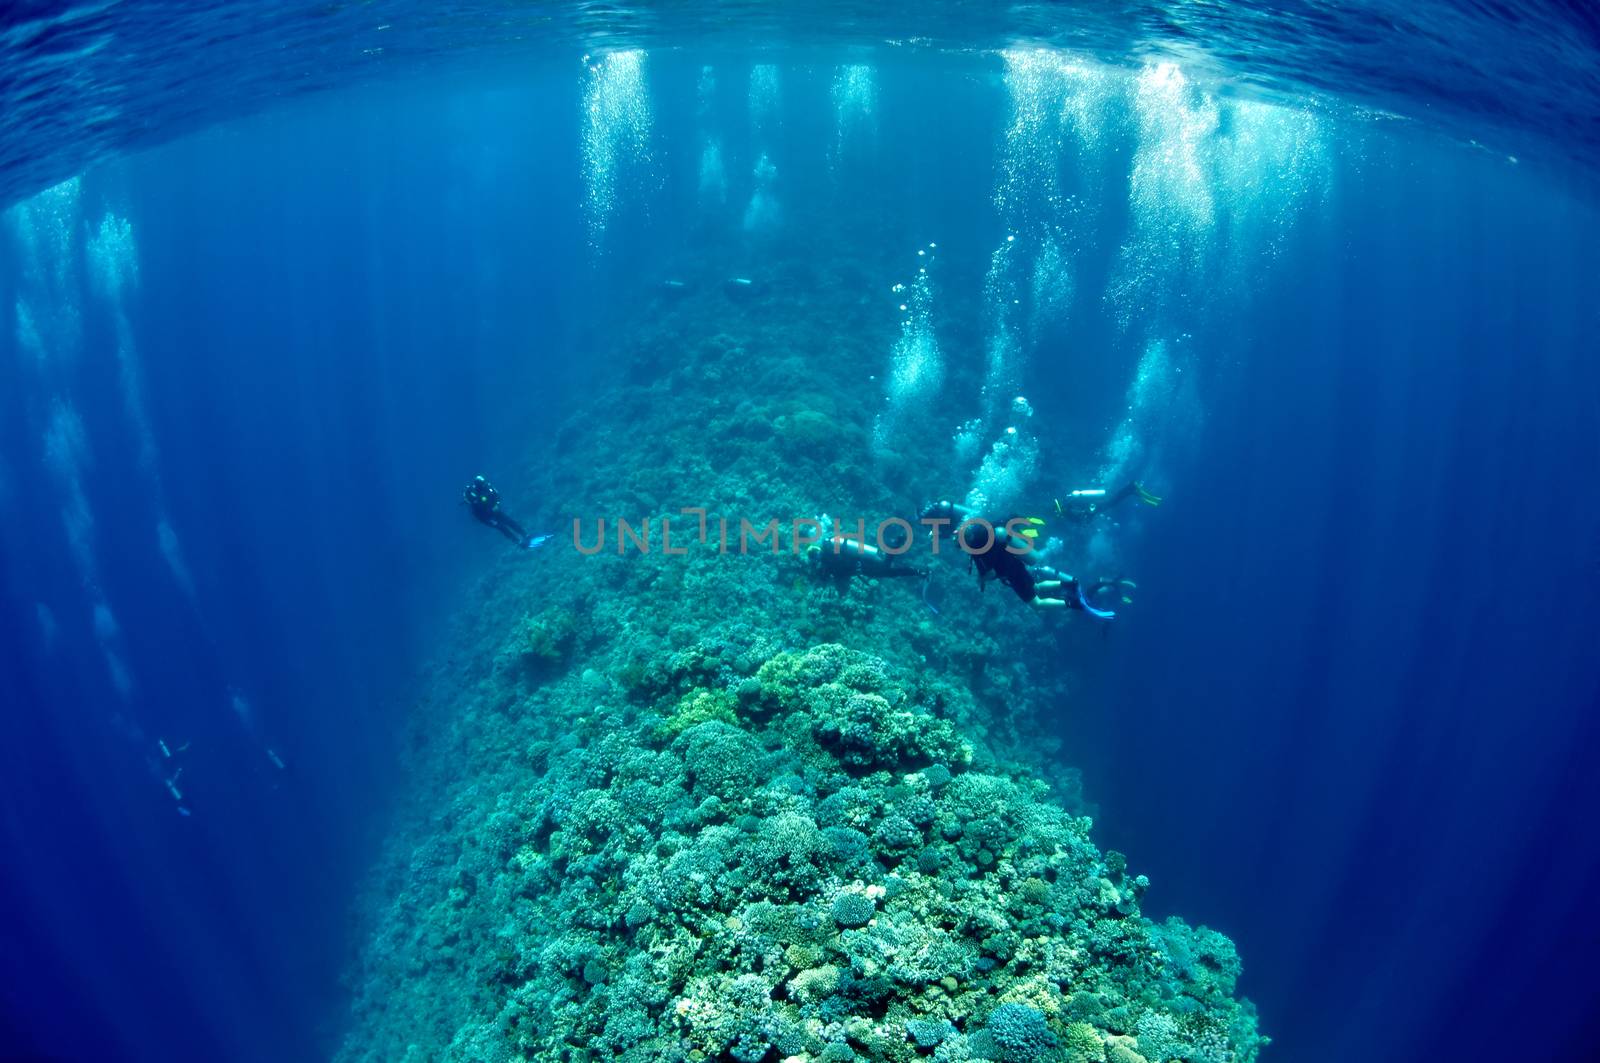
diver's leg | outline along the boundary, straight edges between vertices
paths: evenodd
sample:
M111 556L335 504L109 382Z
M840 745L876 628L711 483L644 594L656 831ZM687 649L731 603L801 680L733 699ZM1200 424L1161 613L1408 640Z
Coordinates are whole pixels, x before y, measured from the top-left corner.
M1039 609L1052 609L1065 608L1084 611L1099 619L1109 620L1115 617L1114 611L1096 608L1085 596L1081 582L1061 574L1052 572L1057 578L1038 581L1035 586L1037 596L1029 603Z
M1133 480L1117 493L1119 502L1122 498L1136 495L1141 502L1152 507L1159 506L1163 501L1161 497L1154 494L1147 490L1142 481L1138 480Z
M1029 604L1036 609L1045 610L1064 608L1080 608L1078 604L1066 595L1064 588L1070 586L1059 579L1044 579L1034 584L1035 596L1029 600Z
M1109 593L1118 597L1125 603L1131 603L1130 593L1138 588L1134 581L1121 577L1098 579L1085 588L1085 598L1094 600L1104 593Z
M1117 506L1131 496L1140 491L1138 481L1129 481L1110 496L1101 507L1102 511L1107 511Z
M510 540L520 545L526 539L515 528L515 523L503 514L496 512L492 517L491 522L493 526L499 530Z

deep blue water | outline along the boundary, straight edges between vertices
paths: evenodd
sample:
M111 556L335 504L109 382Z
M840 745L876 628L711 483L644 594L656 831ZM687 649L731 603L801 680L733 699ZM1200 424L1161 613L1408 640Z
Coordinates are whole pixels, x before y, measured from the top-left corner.
M569 110L550 110L527 88L472 98L470 109L420 93L382 102L358 97L266 117L105 167L82 181L62 283L50 288L78 317L80 337L49 341L42 366L14 339L12 299L40 293L7 247L4 446L7 923L23 936L5 955L2 1042L81 1059L106 1050L112 1058L312 1058L327 1047L350 941L356 886L376 852L416 667L435 647L461 582L494 548L464 526L456 504L464 468L516 471L573 370L545 352L580 349L584 297L553 247L578 247ZM107 210L130 221L140 280L126 301L157 463L144 470L118 367L113 312L93 287L77 227L97 228ZM83 426L82 456L63 477L43 441L64 409ZM81 486L91 518L88 574L63 534L70 480ZM173 528L194 587L192 599L161 554L157 525ZM124 662L131 687L119 694L102 660L108 650ZM117 634L96 632L90 610L99 601L114 615ZM185 818L161 782L179 767ZM414 162L418 144L462 147ZM398 142L385 132L402 113L411 133ZM165 764L155 742L191 747ZM511 143L494 132L513 125L527 135ZM249 721L233 709L234 691L249 705Z
M1097 837L1152 877L1151 907L1221 928L1235 940L1281 1060L1498 1059L1525 1052L1585 1059L1596 1036L1600 785L1595 775L1600 586L1600 369L1595 365L1600 214L1592 157L1594 19L1586 9L1503 8L1451 39L1451 23L1391 12L1371 24L1427 24L1441 54L1382 84L1356 78L1400 45L1333 31L1287 48L1203 7L1165 10L1167 52L1208 40L1212 64L1285 93L1315 87L1424 120L1379 122L1327 103L1310 157L1261 146L1226 157L1202 146L1207 178L1169 181L1142 207L1128 194L1141 143L1182 147L1181 133L1140 132L1122 88L1093 101L1102 136L1091 144L1022 143L1023 205L1002 219L992 199L1009 150L1003 65L992 56L853 47L835 54L816 26L784 75L780 133L748 128L748 57L719 36L719 92L702 112L691 29L649 63L652 163L622 177L599 253L584 214L581 45L605 17L531 44L477 38L483 12L433 25L370 71L295 51L296 79L240 42L316 37L348 54L356 8L327 7L327 25L248 8L190 87L154 34L94 51L75 76L115 97L118 114L74 110L58 64L16 65L109 16L90 12L47 33L11 22L8 91L52 106L9 109L7 191L24 202L0 230L0 692L5 711L0 1056L298 1060L326 1055L343 1022L340 976L359 942L350 914L389 820L414 675L497 548L454 505L464 470L484 469L513 490L556 419L613 378L603 356L618 307L696 249L701 147L709 129L729 158L729 216L743 211L759 140L772 153L793 213L826 208L876 246L941 243L935 318L953 380L982 377L986 271L1009 220L1025 231L1046 214L1072 231L1071 304L1036 328L1018 365L1041 450L1034 490L1085 480L1102 461L1142 355L1161 340L1185 375L1140 422L1141 470L1167 500L1117 529L1118 555L1141 589L1110 634L1075 627L1061 639L1063 662L1086 686L1058 723L1100 814ZM834 64L876 64L876 150L832 185ZM1152 269L1119 301L1119 254L1146 223L1199 256ZM1508 52L1573 61L1510 85L1485 29L1501 17L1528 28ZM1035 147L1077 207L1045 203ZM1151 34L1149 18L1102 28L1094 43ZM74 187L27 198L97 159ZM1019 11L1027 30L1050 18L1047 5ZM109 61L143 55L161 78ZM454 45L487 57L472 74ZM106 282L136 260L137 282Z
M1149 855L1152 876L1238 938L1252 992L1296 1059L1515 1058L1528 1043L1514 1016L1539 1015L1540 1037L1555 1055L1585 1056L1595 1035L1597 984L1586 959L1600 935L1594 904L1600 849L1590 825L1600 802L1595 766L1600 677L1595 651L1600 504L1586 487L1600 459L1594 304L1584 293L1597 275L1594 208L1513 176L1421 157L1375 167L1350 182L1226 347L1239 355L1210 388L1205 438L1160 518L1183 526L1182 543L1152 532L1140 561L1148 596L1114 648L1098 691L1107 711L1074 718L1100 756L1086 762L1087 789L1105 805L1102 839Z

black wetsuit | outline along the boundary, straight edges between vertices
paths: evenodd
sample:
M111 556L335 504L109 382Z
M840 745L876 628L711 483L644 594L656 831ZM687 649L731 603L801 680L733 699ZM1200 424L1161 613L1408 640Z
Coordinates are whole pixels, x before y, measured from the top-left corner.
M501 510L499 492L481 476L468 483L463 496L474 517L483 523L500 531L508 538L519 545L527 544L528 535L519 523Z
M927 505L919 515L919 522L929 526L935 537L955 540L979 574L981 590L992 577L1012 589L1024 602L1037 607L1059 607L1087 611L1103 619L1112 619L1113 613L1091 607L1085 598L1079 581L1051 566L1039 564L1031 542L1025 536L1041 522L1031 518L1017 518L995 524L983 520L970 508L946 500ZM1015 536L1007 529L1012 524L1023 524L1021 535Z
M1007 549L1014 541L1003 525L993 528L992 538L988 527L974 523L966 526L962 533L962 545L980 578L980 587L985 586L990 579L995 579L1011 589L1026 603L1042 597L1064 601L1071 607L1079 607L1074 595L1063 593L1073 586L1073 580L1052 568L1032 563L1028 553ZM1039 589L1039 583L1053 581L1060 584L1042 595Z

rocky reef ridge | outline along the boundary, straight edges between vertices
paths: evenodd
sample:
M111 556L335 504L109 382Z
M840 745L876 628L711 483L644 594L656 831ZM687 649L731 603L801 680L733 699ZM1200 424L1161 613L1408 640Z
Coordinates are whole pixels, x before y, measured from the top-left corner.
M1120 854L1096 849L1074 777L1048 742L1031 737L1041 706L1072 701L1071 679L1053 666L1055 632L1015 623L1017 603L954 581L938 616L907 581L817 584L795 558L725 556L714 551L584 556L566 546L535 558L509 558L485 580L442 659L414 723L414 800L375 876L344 1063L406 1060L847 1063L851 1060L1032 1063L1251 1063L1263 1045L1252 1005L1235 997L1240 960L1224 935L1140 914L1147 883ZM557 455L525 476L552 521L574 510L665 515L706 498L773 515L885 504L884 472L850 447L872 415L852 388L809 370L822 342L885 349L851 303L797 305L802 286L769 284L766 298L733 304L714 285L645 317L619 348L638 373L557 434ZM614 443L622 431L657 445L648 463Z

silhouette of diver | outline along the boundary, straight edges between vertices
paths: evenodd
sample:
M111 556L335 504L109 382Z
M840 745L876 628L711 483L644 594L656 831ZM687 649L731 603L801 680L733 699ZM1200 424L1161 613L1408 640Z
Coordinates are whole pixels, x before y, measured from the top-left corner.
M921 522L933 523L933 535L952 538L968 556L971 567L977 571L982 590L991 578L1007 586L1031 607L1043 610L1062 608L1080 610L1100 619L1111 620L1116 615L1113 611L1098 608L1091 603L1090 595L1102 588L1099 583L1086 590L1080 581L1038 561L1031 542L1043 522L1038 518L1016 518L994 525L984 520L968 507L941 500L926 507L919 516Z
M463 500L477 520L500 531L519 546L528 549L533 549L543 544L549 535L529 536L521 524L500 509L500 493L481 475L477 475L465 487Z

